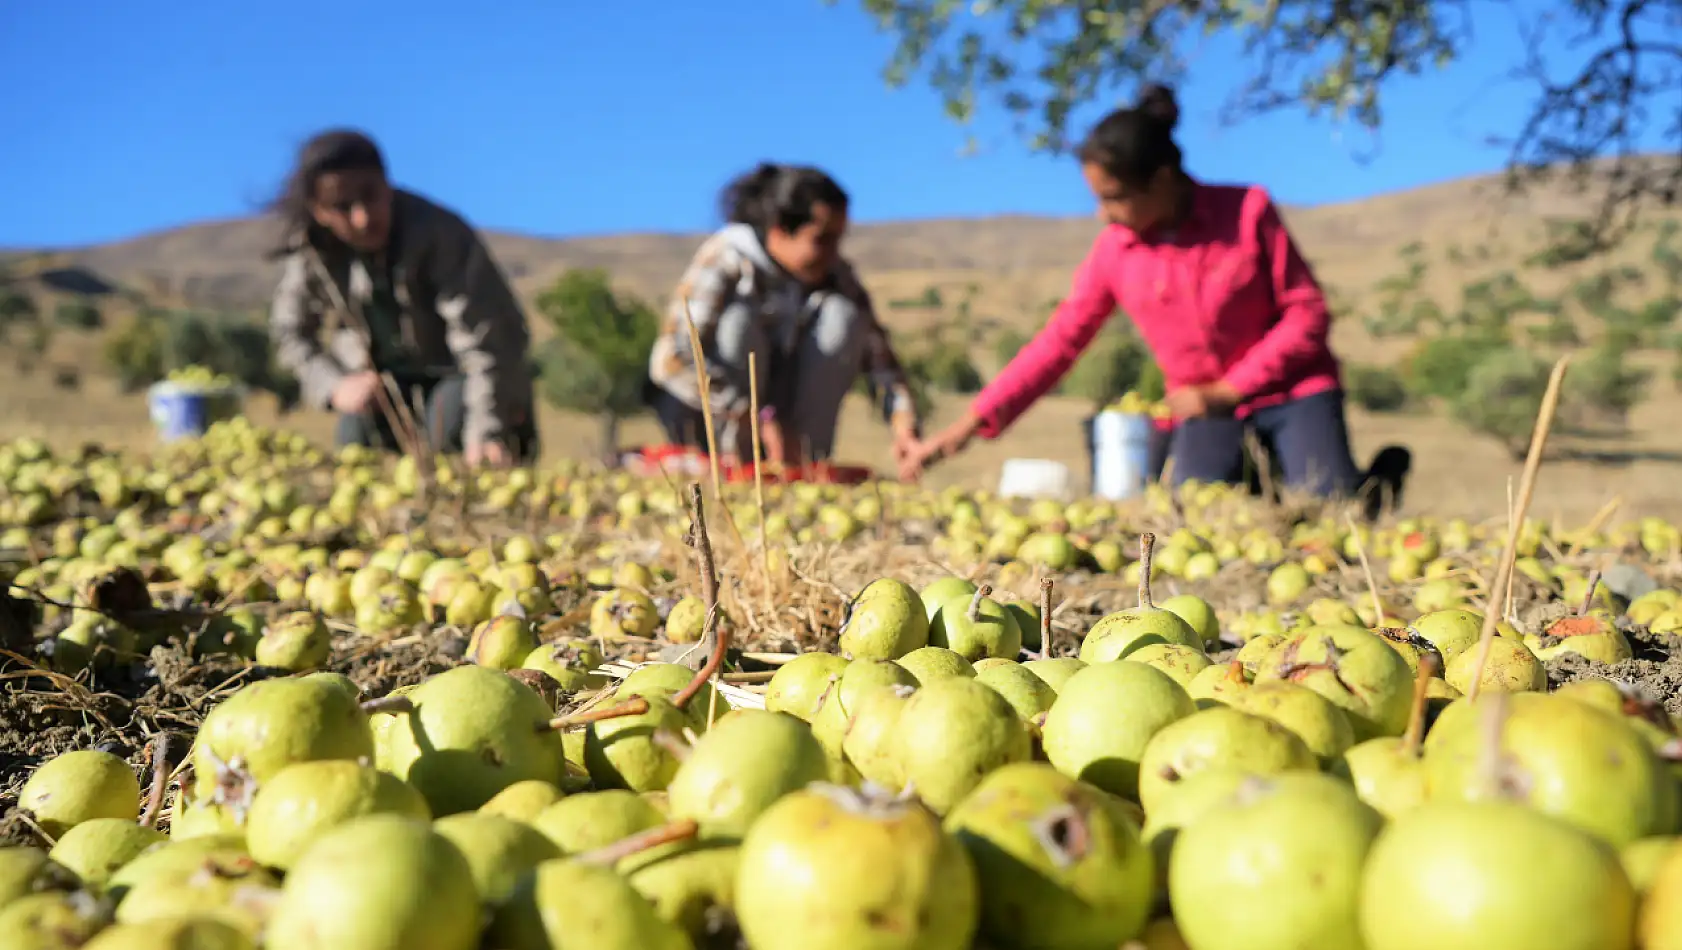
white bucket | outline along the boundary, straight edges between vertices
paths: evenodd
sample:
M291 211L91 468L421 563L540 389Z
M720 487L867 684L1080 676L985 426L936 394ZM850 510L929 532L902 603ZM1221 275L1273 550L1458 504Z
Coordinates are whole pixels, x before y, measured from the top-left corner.
M1068 466L1052 460L1036 459L1008 459L1002 466L998 491L1002 497L1049 498L1060 500L1070 500L1072 496L1072 474Z
M1091 430L1093 494L1111 500L1130 498L1142 493L1149 477L1150 451L1154 425L1150 415L1102 411L1093 418Z

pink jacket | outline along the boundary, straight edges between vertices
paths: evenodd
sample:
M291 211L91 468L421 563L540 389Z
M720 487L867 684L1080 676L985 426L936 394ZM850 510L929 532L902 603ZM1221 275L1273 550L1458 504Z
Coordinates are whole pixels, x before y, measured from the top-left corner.
M1236 412L1241 417L1265 407L1340 387L1339 365L1328 344L1329 316L1321 288L1293 242L1267 192L1259 187L1194 184L1193 209L1176 236L1153 241L1115 224L1105 229L1076 273L1071 291L1044 327L974 399L971 410L983 421L978 434L995 439L1065 375L1118 306L1129 314L1162 370L1168 390L1226 380L1245 397Z

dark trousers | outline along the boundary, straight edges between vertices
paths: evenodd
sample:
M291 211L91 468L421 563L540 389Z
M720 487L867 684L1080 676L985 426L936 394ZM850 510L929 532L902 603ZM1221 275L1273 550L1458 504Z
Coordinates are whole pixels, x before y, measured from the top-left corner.
M1168 451L1173 460L1172 479L1177 484L1193 478L1201 482L1241 483L1247 481L1245 431L1251 429L1276 463L1286 486L1324 497L1354 495L1364 480L1352 457L1344 411L1344 400L1341 391L1329 391L1257 410L1246 421L1230 417L1188 419L1177 425Z
M406 398L419 389L419 405L411 404L411 411L424 430L423 435L435 454L457 455L463 451L463 431L465 419L464 378L460 375L407 381L398 380L398 386ZM354 444L396 452L400 445L377 401L367 412L353 414L340 414L334 440L337 447ZM537 459L540 446L534 419L529 418L509 433L508 445L517 464L531 464Z

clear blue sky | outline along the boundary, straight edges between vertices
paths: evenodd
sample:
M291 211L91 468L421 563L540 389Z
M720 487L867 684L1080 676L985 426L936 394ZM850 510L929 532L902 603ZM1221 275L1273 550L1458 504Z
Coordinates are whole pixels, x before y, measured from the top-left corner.
M831 8L816 0L510 0L473 5L454 0L297 0L290 3L103 0L0 0L0 247L93 243L193 221L246 214L277 185L298 142L320 126L361 125L383 142L396 179L465 212L479 226L553 235L702 229L713 225L714 192L731 174L764 157L827 165L853 194L859 220L1004 213L1086 214L1091 203L1070 161L1029 154L1013 140L1002 114L988 110L976 126L983 154L960 158L965 131L944 119L936 96L921 84L890 92L879 75L892 44L850 0ZM1511 129L1529 98L1524 87L1500 81L1521 51L1511 14L1497 8L1484 22L1473 55L1446 72L1400 82L1391 89L1381 153L1365 165L1354 156L1370 142L1292 113L1222 129L1215 113L1240 73L1232 44L1215 41L1194 62L1191 81L1182 88L1182 141L1193 173L1212 180L1261 182L1289 204L1334 202L1495 169L1503 156L1485 137Z

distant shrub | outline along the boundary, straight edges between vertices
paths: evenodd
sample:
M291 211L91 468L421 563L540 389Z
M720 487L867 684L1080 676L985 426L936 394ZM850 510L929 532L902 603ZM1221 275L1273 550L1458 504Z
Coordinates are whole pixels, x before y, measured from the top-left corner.
M1137 389L1147 366L1153 363L1151 355L1143 343L1135 334L1122 330L1107 330L1099 333L1065 378L1059 390L1061 394L1090 401L1099 406L1107 404L1130 390Z
M995 361L1000 368L1007 365L1023 347L1027 345L1030 339L1029 335L1013 327L1006 327L998 333L993 342L992 347Z
M268 328L262 318L240 313L146 310L106 336L102 349L104 361L126 391L138 390L163 379L172 371L190 366L202 366L235 379L250 390L268 392L279 398L283 410L296 401L297 382L275 364Z
M100 329L104 324L103 316L98 307L84 300L65 300L55 305L53 312L53 323L65 329L79 331L88 331Z
M1403 379L1410 396L1416 399L1433 399L1454 403L1467 387L1472 370L1492 354L1505 350L1509 345L1505 339L1491 334L1469 333L1462 332L1430 338L1417 345L1401 367Z
M979 392L984 382L978 369L962 347L936 345L905 359L906 373L933 390L951 393L969 394Z
M1547 383L1551 367L1546 360L1523 349L1507 347L1486 351L1478 362L1469 369L1463 388L1452 401L1456 417L1468 428L1499 441L1516 459L1525 456Z
M1407 390L1400 373L1391 368L1367 364L1350 364L1344 367L1343 379L1344 391L1352 403L1370 412L1379 413L1398 412L1405 408L1409 400Z
M1629 412L1645 397L1651 374L1645 370L1630 366L1623 349L1603 343L1573 361L1563 383L1560 411L1569 425L1590 426L1608 422L1620 425L1625 424Z

